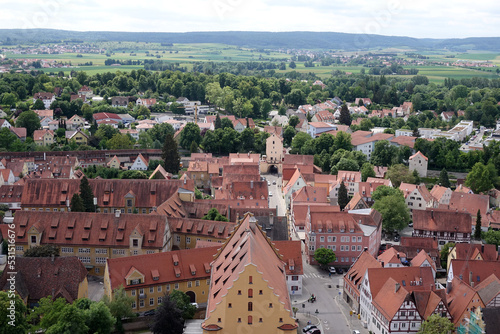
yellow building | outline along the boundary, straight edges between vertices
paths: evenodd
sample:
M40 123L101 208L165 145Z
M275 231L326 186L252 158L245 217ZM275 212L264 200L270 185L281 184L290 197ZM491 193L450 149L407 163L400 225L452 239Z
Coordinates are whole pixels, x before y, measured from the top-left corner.
M88 144L88 139L89 139L88 135L87 135L78 129L79 130L74 130L66 131L65 135L67 140L70 141L74 141L77 143L75 144L81 145Z
M198 241L218 242L223 243L230 235L237 224L230 222L211 221L209 220L186 218L175 218L171 217L167 219L172 233L172 245L173 249L186 249L195 248Z
M116 155L107 163L107 167L112 168L119 169L121 165L121 162L117 156Z
M52 299L63 298L70 304L78 298L88 298L88 288L87 271L78 258L74 257L16 257L15 264L15 279L16 293L19 295L26 305L32 307L38 303L40 299L51 295ZM0 286L4 287L4 291L9 285L7 280L11 275L10 270L5 270L0 278Z
M54 139L54 134L53 130L48 130L44 129L46 130L35 130L33 134L33 139L36 145L41 146L47 146L51 145L55 142Z
M287 288L285 264L276 249L265 235L252 215L247 214L240 222L233 234L228 238L212 263L210 290L205 320L202 325L204 334L208 334L213 331L230 334L237 333L264 333L268 334L281 333L294 330L298 327L294 318Z
M205 304L207 300L210 284L210 263L213 259L213 255L217 252L218 247L209 247L185 250L180 250L134 257L126 257L118 259L108 259L104 277L104 292L111 300L113 296L113 291L121 286L125 289L127 295L133 298L132 309L136 312L142 312L157 308L161 304L163 295L174 290L184 291L189 297L192 303Z
M16 255L23 255L26 250L35 246L50 244L60 247L60 257L77 256L90 273L94 275L103 275L107 259L163 252L171 249L171 235L165 217L157 215L125 214L112 214L77 212L66 213L60 212L18 211L14 218L16 241Z

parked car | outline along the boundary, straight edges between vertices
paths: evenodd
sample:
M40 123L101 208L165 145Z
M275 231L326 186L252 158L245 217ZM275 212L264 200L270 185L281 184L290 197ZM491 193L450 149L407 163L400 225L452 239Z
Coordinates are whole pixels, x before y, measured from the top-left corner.
M337 271L338 274L343 274L343 269L342 268L338 268Z
M268 186L271 186L271 182L269 181L267 182Z
M154 309L144 312L144 316L151 316L155 315L155 309Z
M317 326L313 325L309 325L303 328L303 333L305 333L312 329L317 329Z
M400 241L400 236L398 235L396 235L393 240L393 241L398 242Z
M272 192L269 192L269 197L272 197Z
M332 266L330 267L329 268L329 272L332 274L336 274L336 271L334 267Z
M275 180L271 183L274 185L276 185L276 180Z
M308 334L321 334L321 331L319 329L315 328L316 329L312 329L305 333Z

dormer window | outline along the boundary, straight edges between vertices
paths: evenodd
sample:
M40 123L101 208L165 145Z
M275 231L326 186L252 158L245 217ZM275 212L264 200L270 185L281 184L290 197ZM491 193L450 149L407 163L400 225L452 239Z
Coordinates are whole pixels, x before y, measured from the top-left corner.
M138 247L139 245L138 244L139 240L137 239L133 239L132 242L133 247Z

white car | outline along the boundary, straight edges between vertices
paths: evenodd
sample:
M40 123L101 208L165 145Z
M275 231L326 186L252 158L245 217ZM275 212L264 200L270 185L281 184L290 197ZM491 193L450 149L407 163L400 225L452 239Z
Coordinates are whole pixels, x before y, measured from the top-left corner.
M272 197L272 192L269 192L269 197Z

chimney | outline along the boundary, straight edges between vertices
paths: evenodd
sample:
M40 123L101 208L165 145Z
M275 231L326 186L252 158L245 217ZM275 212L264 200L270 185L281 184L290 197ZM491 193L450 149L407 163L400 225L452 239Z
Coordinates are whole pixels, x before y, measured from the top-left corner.
M115 218L119 218L121 213L122 212L118 209L116 210L115 211Z
M368 248L369 247L364 247L364 250L362 251L367 252Z
M382 263L382 268L384 268L384 262L382 260L381 265Z
M253 180L251 180L250 183L250 188L253 189L254 185Z
M400 255L401 254L397 253L397 258L400 259Z
M400 284L398 283L396 283L395 286L395 293L397 293L400 288Z
M482 244L481 247L481 253L484 253L484 244Z

